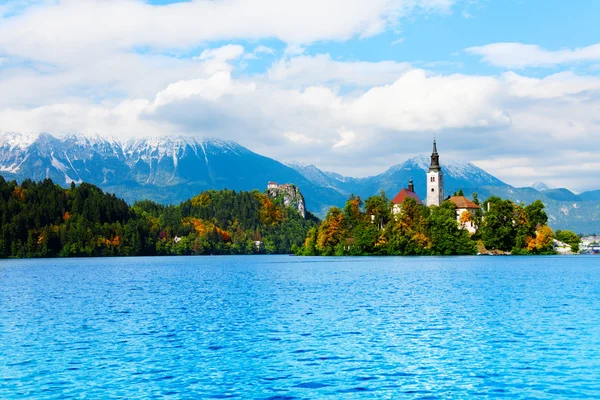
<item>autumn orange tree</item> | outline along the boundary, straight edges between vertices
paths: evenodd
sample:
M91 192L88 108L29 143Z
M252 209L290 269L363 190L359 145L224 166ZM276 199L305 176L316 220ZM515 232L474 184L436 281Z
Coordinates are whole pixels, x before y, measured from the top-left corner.
M528 237L526 241L526 249L529 253L534 254L551 254L555 253L553 247L553 243L554 233L552 229L545 225L540 227L539 227L535 233L535 237Z
M325 219L319 228L317 238L317 248L322 255L332 255L336 252L336 247L341 244L345 234L344 230L343 215L341 210L336 207L332 207L329 211Z

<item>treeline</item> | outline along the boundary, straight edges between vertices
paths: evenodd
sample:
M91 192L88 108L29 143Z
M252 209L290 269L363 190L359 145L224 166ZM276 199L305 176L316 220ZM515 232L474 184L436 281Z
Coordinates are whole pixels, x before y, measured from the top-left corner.
M539 200L525 206L497 197L491 197L474 213L464 213L457 218L455 205L447 200L438 207L425 207L408 197L403 203L400 213L393 215L391 202L383 192L364 201L360 197L351 196L343 209L331 208L321 225L310 230L302 247L295 250L298 255L469 255L480 253L545 254L555 254L553 247L554 232L547 225L548 217L544 210L544 204ZM479 229L472 235L459 225L471 222ZM481 205L475 193L473 202ZM564 231L560 234L571 236L572 232Z
M137 202L132 206L112 194L105 193L98 187L85 183L65 189L49 180L37 183L27 180L18 185L15 181L9 182L0 177L0 258L15 257L130 256L227 254L247 254L262 253L273 254L288 253L302 244L310 228L318 225L318 219L309 213L304 220L295 209L285 207L280 199L274 199L260 192L208 191L176 206L167 206L148 201Z

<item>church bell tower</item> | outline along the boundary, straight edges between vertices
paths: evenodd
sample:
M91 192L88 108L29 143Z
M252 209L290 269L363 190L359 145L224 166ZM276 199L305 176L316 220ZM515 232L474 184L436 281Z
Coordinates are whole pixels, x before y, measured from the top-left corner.
M433 151L431 157L431 164L427 174L427 189L426 206L433 206L431 205L439 206L444 200L443 174L439 162L439 156L437 149L436 141L434 138Z

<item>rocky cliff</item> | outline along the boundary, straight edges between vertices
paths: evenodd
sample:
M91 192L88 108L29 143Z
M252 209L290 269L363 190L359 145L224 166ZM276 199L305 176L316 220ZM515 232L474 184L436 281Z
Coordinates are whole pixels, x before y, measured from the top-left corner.
M304 197L300 191L295 185L287 184L285 185L280 185L276 187L271 187L267 189L267 194L271 197L282 202L286 207L292 207L296 209L303 218L306 218L306 205Z

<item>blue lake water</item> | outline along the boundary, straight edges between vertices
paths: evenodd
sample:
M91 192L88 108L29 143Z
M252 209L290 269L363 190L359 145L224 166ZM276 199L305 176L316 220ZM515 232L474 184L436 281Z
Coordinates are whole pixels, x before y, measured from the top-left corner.
M283 256L142 258L0 261L0 398L147 398L151 397L288 399L295 398L595 398L600 398L600 257L302 258Z

